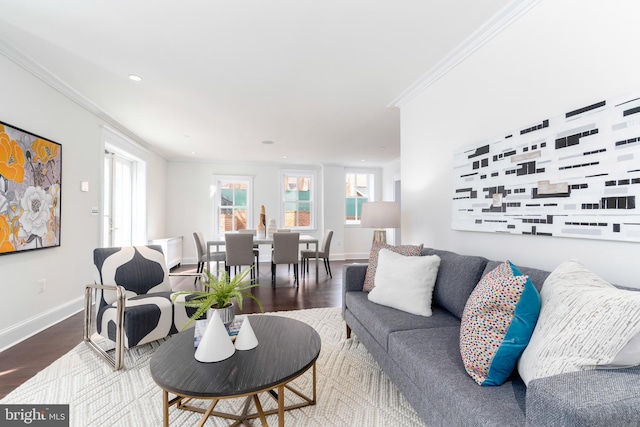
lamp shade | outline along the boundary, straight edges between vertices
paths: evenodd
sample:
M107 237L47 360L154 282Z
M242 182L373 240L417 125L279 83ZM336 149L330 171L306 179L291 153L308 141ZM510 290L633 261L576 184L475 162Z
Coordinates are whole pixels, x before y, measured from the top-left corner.
M363 203L360 225L364 228L400 228L400 213L399 204L396 202L391 202L377 201L375 202L371 202Z

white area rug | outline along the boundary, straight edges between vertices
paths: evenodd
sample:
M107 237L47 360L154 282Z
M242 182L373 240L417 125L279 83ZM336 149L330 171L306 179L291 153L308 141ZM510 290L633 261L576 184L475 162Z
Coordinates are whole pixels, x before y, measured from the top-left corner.
M70 420L72 426L162 426L162 391L151 379L149 368L150 358L161 341L126 350L125 370L115 372L83 343L79 345L1 400L4 404L70 404ZM365 426L403 427L424 426L412 408L362 345L356 338L346 339L345 327L338 307L274 313L305 322L317 330L321 337L322 347L317 363L317 405L285 412L285 426L346 427ZM194 426L199 422L202 415L173 408L170 409L170 426ZM245 399L234 399L221 402L215 409L230 412L240 411ZM310 370L293 383L300 390L311 396L312 375ZM229 426L231 421L210 417L205 426ZM265 410L276 407L275 402L264 394L260 397ZM277 426L277 415L267 417L270 426ZM289 405L296 396L286 393ZM259 420L253 420L252 425L260 426Z

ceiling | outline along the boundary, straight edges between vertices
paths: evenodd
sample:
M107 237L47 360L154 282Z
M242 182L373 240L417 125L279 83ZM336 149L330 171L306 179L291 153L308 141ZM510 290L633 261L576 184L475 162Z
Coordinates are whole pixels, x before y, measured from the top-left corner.
M510 2L506 0L314 0L106 0L66 0L62 3L48 0L0 0L0 44L22 56L59 82L73 97L89 105L117 129L135 137L168 160L189 160L302 164L335 164L351 166L380 166L400 157L400 111L389 104ZM143 77L139 83L128 79L130 73Z

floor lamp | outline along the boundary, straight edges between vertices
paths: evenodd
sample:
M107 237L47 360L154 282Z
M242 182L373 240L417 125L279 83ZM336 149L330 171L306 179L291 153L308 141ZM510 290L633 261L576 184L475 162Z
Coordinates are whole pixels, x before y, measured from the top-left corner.
M373 242L379 242L386 243L386 228L396 228L400 227L400 211L398 202L391 202L377 201L371 202L363 203L360 225L364 228L375 228L373 238Z

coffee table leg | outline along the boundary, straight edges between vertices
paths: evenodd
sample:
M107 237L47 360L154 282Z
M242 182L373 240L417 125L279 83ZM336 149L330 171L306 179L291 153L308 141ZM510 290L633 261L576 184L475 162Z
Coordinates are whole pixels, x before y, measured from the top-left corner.
M284 427L284 385L282 385L278 387L278 423L279 427Z
M168 427L169 425L169 396L167 391L163 389L163 425L164 427Z
M215 407L218 402L218 399L214 399L210 405L205 412L199 424L198 423L198 427L203 427L209 417L213 411Z
M254 394L253 397L257 412L262 423L263 427L268 427L268 424L265 416L259 399L257 394Z

